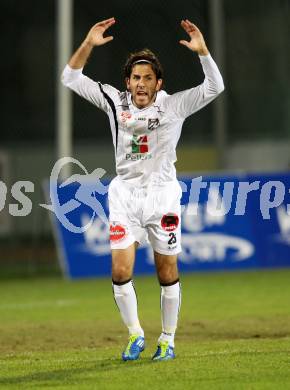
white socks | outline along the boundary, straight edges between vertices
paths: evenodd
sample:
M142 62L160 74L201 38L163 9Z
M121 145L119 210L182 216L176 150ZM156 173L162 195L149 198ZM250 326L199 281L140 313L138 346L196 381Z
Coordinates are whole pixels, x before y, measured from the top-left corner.
M141 326L138 318L137 305L137 299L135 290L132 279L123 283L116 284L115 282L112 283L113 287L113 291L115 300L120 312L123 321L129 330L129 334L135 334L140 335L144 337L144 332Z
M174 347L174 337L177 325L178 317L181 301L181 288L179 279L172 284L168 285L161 285L161 303L162 325L162 332L158 340L159 341L168 341L170 346Z
M161 306L162 328L162 332L158 340L159 341L168 341L170 346L174 347L174 337L177 325L178 317L181 301L181 288L178 280L169 285L161 285ZM135 334L140 335L144 337L144 332L139 322L137 308L137 299L133 281L131 280L122 283L117 283L113 282L113 289L114 297L124 323L127 327L130 335Z

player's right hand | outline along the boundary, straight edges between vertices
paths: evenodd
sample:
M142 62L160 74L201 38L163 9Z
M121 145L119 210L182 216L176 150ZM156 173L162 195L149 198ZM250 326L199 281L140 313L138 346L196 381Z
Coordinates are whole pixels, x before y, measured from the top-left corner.
M113 36L111 36L103 37L103 35L108 28L115 24L115 18L113 17L106 20L96 23L90 30L85 40L86 42L92 46L100 46L105 44L112 40L113 40Z

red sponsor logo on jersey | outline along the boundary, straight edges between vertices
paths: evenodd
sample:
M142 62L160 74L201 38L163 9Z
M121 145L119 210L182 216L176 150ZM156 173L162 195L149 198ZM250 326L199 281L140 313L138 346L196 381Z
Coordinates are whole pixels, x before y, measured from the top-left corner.
M166 231L173 231L178 227L179 223L179 218L176 214L172 214L168 213L169 214L164 215L161 220L161 224L162 228Z
M126 119L130 119L132 116L133 115L129 112L123 112L120 114L120 118L123 123L124 123L128 120Z
M114 224L114 223L110 225L110 241L114 242L118 242L122 240L126 237L127 231L126 233L126 229L123 225L119 224Z

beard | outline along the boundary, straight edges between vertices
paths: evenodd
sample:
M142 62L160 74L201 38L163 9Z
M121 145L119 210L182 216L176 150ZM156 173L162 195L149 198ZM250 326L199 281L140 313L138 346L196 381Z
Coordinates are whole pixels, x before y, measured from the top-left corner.
M137 91L133 96L133 100L137 106L144 107L145 107L151 104L155 99L156 95L156 91L151 91L147 92L147 91L143 94L139 94Z

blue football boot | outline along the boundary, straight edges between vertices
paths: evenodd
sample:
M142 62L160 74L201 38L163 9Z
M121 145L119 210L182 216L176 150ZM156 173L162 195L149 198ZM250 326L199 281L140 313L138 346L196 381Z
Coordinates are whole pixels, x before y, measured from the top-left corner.
M132 335L129 337L129 341L127 346L124 352L122 353L122 357L123 361L133 360L137 360L139 358L140 354L145 348L145 342L144 337L143 337L139 335Z
M153 357L152 358L153 361L165 361L170 360L175 358L174 349L174 348L170 346L168 341L160 341L158 345L157 350Z

